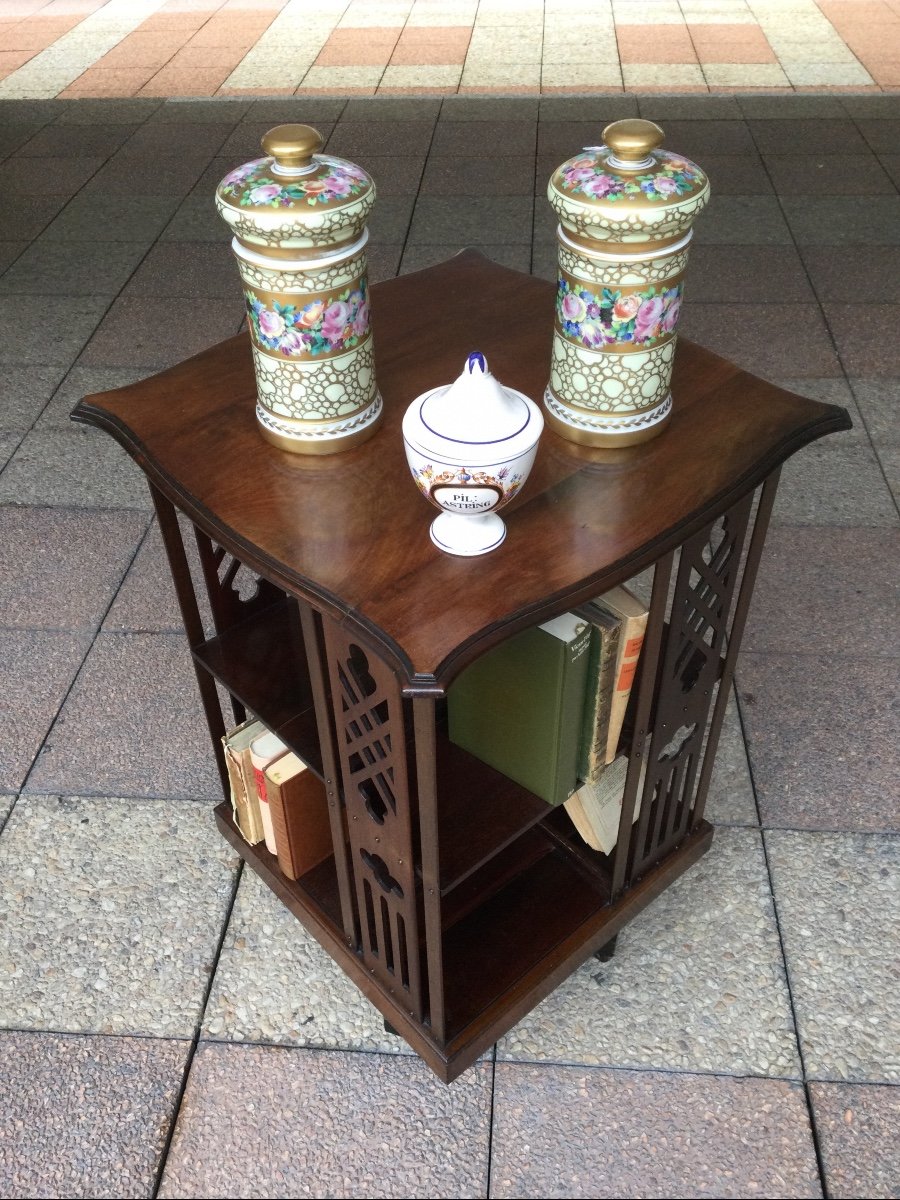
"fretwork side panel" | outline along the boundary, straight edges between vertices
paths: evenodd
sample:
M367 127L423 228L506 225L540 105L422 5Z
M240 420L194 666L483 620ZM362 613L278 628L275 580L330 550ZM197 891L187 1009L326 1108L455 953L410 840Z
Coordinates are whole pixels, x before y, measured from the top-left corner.
M418 931L418 905L412 843L412 816L408 780L402 695L395 677L375 654L367 652L330 618L323 621L351 851L350 866L360 918L361 950L365 964L391 995L418 1020L422 1018L422 995Z
M215 629L218 634L231 628L253 614L266 608L284 597L284 593L275 585L256 574L195 526L195 535Z
M741 563L753 498L751 493L681 546L662 662L657 679L657 699L650 723L649 747L633 746L633 751L645 759L640 815L631 832L626 878L633 883L684 838L698 816L698 780L704 754L715 754L715 736L706 737L710 713L720 687L728 684L722 679L725 649L731 632L730 620L736 588L741 576Z

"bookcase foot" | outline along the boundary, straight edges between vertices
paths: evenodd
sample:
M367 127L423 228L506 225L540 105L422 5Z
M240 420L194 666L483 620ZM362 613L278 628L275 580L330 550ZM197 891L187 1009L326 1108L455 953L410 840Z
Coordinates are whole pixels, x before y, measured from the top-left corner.
M617 942L618 935L616 935L595 952L594 957L601 962L610 962L614 956Z

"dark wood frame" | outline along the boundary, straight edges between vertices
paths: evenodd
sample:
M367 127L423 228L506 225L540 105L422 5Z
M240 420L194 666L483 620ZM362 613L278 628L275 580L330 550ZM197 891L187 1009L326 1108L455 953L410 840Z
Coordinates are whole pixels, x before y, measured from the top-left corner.
M610 947L621 927L707 850L713 833L703 814L712 765L782 461L813 438L850 426L845 412L777 389L687 342L678 347L672 424L657 440L625 450L585 450L545 432L533 475L507 513L508 540L484 560L451 559L427 540L429 512L407 475L398 428L404 409L416 394L453 377L470 349L482 349L500 379L536 397L543 387L552 329L553 287L466 252L447 263L373 288L377 370L385 402L385 425L368 445L328 459L298 459L263 442L253 424L253 368L243 335L138 385L83 400L74 418L107 428L148 473L226 797L228 790L220 740L226 728L216 684L227 689L235 722L253 712L283 737L324 781L335 855L295 882L283 876L271 854L242 840L225 801L215 812L223 834L437 1074L448 1083L590 955ZM565 816L448 742L444 713L446 689L465 664L517 630L555 615L653 566L651 613L624 744L630 758L618 843L609 857L586 848ZM177 512L193 523L200 567L193 575ZM512 330L495 331L492 313L513 307L518 317ZM197 595L206 591L213 627L205 628ZM643 771L640 816L633 821Z

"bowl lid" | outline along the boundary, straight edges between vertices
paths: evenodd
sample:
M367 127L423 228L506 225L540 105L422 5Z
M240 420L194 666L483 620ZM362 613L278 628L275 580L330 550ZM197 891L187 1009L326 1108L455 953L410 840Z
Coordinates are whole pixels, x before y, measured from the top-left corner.
M451 385L427 393L418 403L418 413L421 423L420 440L428 435L469 448L478 448L491 455L497 449L506 450L511 440L527 434L534 421L533 405L521 394L502 385L489 370L485 356L480 352L473 352L468 357L460 375Z
M273 210L306 213L355 203L374 190L373 180L365 170L347 160L320 154L324 141L321 134L309 125L291 124L276 127L266 133L261 140L266 157L251 161L230 172L218 185L217 194L222 202L240 209L261 212Z
M580 154L562 164L551 177L550 187L572 201L590 208L611 205L621 209L676 208L698 196L709 184L701 167L686 158L660 148L665 133L652 121L629 119L612 123L603 130L604 145L586 147Z

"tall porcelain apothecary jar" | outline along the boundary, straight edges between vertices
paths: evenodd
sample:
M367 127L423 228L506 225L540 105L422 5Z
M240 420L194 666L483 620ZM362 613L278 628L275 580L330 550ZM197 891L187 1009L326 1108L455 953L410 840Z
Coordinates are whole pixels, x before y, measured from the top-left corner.
M588 148L556 169L548 185L548 198L560 221L557 229L559 270L550 379L544 398L549 427L572 441L592 446L626 446L652 438L663 430L672 408L670 385L692 222L709 201L709 183L700 166L661 147L664 131L649 121L633 119L614 122L603 131L604 145Z
M329 454L355 446L376 432L383 408L375 378L367 282L366 221L376 199L372 177L353 163L320 153L324 140L316 130L306 125L283 125L269 131L261 140L265 155L230 172L216 188L217 210L235 234L232 243L244 288L257 384L257 417L263 436L283 449L300 454Z

